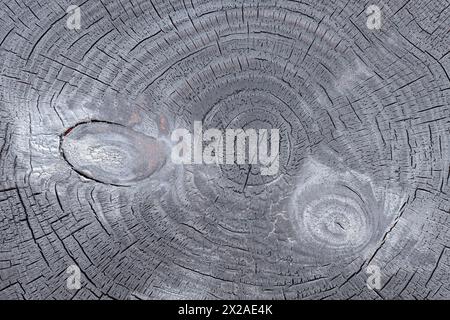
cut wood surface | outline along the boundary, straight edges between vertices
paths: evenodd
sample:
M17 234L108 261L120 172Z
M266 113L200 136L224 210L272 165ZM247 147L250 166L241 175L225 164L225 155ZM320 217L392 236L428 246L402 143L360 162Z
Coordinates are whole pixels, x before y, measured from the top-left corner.
M353 0L314 1L118 0L53 1L4 0L0 10L0 299L450 299L450 1L396 0L375 3ZM234 165L174 164L170 159L170 133L177 128L192 130L194 121L202 121L204 128L280 129L279 173L261 176L259 165L247 164ZM369 28L367 8L374 3L381 9L381 28ZM67 287L67 268L74 265L80 269L81 289ZM81 28L68 29L69 5L79 5ZM380 272L380 288L368 288L374 265Z

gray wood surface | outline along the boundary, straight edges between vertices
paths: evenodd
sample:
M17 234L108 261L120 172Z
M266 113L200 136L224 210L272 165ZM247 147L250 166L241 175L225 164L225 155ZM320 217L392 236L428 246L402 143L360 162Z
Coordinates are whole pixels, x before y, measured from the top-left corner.
M366 8L373 3L353 0L313 1L200 1L88 0L84 2L3 0L0 11L0 299L8 299L358 299L450 299L450 164L450 1L380 1L382 25L380 30L367 28ZM175 165L169 159L166 147L173 128L191 128L194 120L203 121L204 127L280 128L280 172L273 176L261 176L257 167L248 165ZM81 29L68 30L66 8L72 4L80 5ZM81 290L71 290L66 285L68 266L77 265L81 272ZM381 288L372 290L367 287L367 267L376 265L381 270Z

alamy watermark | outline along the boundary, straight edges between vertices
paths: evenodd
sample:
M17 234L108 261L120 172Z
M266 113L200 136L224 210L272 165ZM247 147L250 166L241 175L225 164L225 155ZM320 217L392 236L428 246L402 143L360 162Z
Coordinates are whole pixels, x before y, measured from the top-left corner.
M370 5L366 10L367 18L366 25L368 29L373 30L377 30L381 29L382 24L381 19L381 10L379 6L375 5Z
M370 275L369 276L366 281L367 288L371 290L375 290L373 289L379 290L382 288L381 281L381 269L379 266L375 265L369 265L366 270L366 274Z
M71 265L66 269L66 273L69 274L69 275L66 281L66 285L67 289L72 290L79 290L81 287L81 272L80 268L76 265Z
M259 164L261 175L274 175L278 173L279 169L279 144L280 142L279 129L230 129L228 128L223 131L215 128L210 128L203 132L202 122L195 120L193 133L184 128L179 128L174 130L171 135L171 141L177 144L172 146L171 157L172 162L176 164L213 164L220 165L224 164L231 165L236 164L240 165L247 164Z
M66 21L66 27L70 30L77 30L81 29L81 12L80 8L76 5L70 5L66 10L67 15L68 13L68 17Z

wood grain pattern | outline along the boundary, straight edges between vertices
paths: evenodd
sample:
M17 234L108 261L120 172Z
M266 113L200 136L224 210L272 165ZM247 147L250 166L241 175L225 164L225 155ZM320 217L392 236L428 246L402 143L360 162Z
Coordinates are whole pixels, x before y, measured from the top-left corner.
M371 3L364 1L268 1L88 0L82 1L4 0L0 10L0 292L1 299L237 299L450 299L450 184L450 36L450 1L381 1L382 29L368 30L365 10ZM197 119L206 128L280 128L280 172L275 176L261 176L258 169L249 165L231 166L176 165L163 159L169 132L178 127L190 128ZM89 161L83 142L79 149L61 150L61 136L75 137L82 123L93 138ZM81 269L82 288L74 291L66 288L66 268L74 263ZM66 7L76 3L81 9L81 30L66 29ZM368 265L378 265L382 272L382 289L369 291L366 284Z

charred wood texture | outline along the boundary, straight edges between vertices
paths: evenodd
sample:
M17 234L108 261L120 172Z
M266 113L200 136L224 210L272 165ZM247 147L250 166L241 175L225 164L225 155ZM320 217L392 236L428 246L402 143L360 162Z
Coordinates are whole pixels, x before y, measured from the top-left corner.
M0 298L5 299L433 299L450 298L450 35L450 1L380 1L381 28L369 28L367 8L374 3L363 1L264 1L92 0L82 1L4 0L0 10L0 173ZM279 173L262 176L255 165L177 165L170 161L170 133L176 128L192 128L193 121L202 121L205 128L278 128L280 132ZM75 291L67 286L67 268L73 264L80 269L81 288ZM68 28L69 5L79 5L81 28ZM369 269L376 265L381 273L381 288L368 288Z

